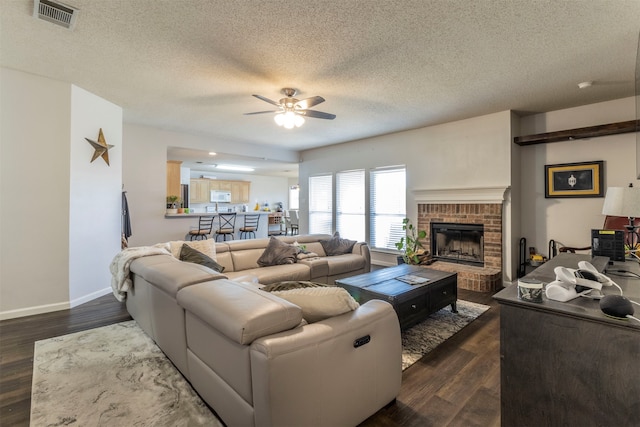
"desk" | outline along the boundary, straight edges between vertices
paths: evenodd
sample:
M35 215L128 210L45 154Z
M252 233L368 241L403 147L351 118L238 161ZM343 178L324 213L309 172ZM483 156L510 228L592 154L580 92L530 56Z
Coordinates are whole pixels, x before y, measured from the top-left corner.
M493 296L500 302L501 412L502 426L631 426L640 424L640 323L630 320L619 320L607 317L600 310L598 301L585 298L578 298L565 303L548 300L544 295L542 303L523 302L517 298L517 285L511 285ZM553 258L542 266L525 276L548 282L554 279L553 268L559 265L575 269L579 260L591 261L591 256L563 253ZM623 289L624 295L640 303L640 280L621 277L607 273ZM609 270L622 269L640 273L638 262L630 261L609 266ZM603 294L619 293L616 287L604 287ZM634 305L636 314L640 313L638 307Z

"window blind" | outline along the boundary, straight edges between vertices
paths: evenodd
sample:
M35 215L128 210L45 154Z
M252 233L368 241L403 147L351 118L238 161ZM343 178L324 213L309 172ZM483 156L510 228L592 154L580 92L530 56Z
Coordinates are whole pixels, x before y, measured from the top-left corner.
M370 247L375 248L396 250L395 243L406 234L402 229L402 223L406 215L406 167L399 167L371 170L370 176Z
M340 172L336 174L336 229L343 238L360 241L365 241L365 170L350 171Z
M309 176L309 232L312 234L332 234L333 198L332 193L333 179L332 175Z

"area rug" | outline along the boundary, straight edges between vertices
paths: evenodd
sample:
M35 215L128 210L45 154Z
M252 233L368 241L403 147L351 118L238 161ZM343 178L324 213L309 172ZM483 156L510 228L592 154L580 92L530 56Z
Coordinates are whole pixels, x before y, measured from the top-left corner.
M31 426L186 426L223 426L179 372L154 343L137 325L135 320L35 342L34 364L32 385Z
M485 305L470 302L462 300L457 300L457 307L458 313L453 313L450 306L445 307L437 312L432 314L425 320L402 332L402 343L403 347L402 362L402 369L405 370L433 349L462 329L486 311L489 307Z
M151 339L138 327L134 320L36 342L32 386L31 427L72 425L83 426L219 426L223 425ZM403 352L402 369L407 368L486 311L489 306L458 300L458 313L452 313L449 306L433 314L425 320L402 333Z

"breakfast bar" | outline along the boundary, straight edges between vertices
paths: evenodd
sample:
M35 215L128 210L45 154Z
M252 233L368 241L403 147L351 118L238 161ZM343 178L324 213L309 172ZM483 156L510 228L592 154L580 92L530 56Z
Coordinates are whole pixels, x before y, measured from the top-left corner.
M239 239L239 228L243 227L244 223L244 217L247 215L260 215L258 227L255 233L255 238L264 238L273 233L271 221L271 217L283 214L278 212L262 211L232 212L226 212L221 211L217 212L203 212L187 213L165 214L165 218L171 220L172 222L177 221L184 225L179 227L185 233L179 239L189 240L188 231L198 228L198 219L203 216L212 217L213 215L214 219L212 234L206 237L215 239L215 231L219 226L218 217L220 214L231 213L236 213L236 220L234 230L234 239Z

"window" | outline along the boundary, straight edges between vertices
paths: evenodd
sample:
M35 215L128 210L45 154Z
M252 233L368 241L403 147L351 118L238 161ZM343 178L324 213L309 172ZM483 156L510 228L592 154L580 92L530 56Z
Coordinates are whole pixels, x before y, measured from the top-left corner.
M292 210L299 210L299 185L294 185L289 187L289 209Z
M314 234L332 234L332 229L333 203L332 188L333 182L332 175L322 175L309 177L309 233Z
M376 169L371 171L370 176L370 239L369 243L372 248L396 250L395 243L406 234L402 229L402 222L406 215L406 167L395 167L393 168Z
M340 234L341 237L359 241L365 241L365 170L357 170L355 171L340 172L336 174L336 229Z

